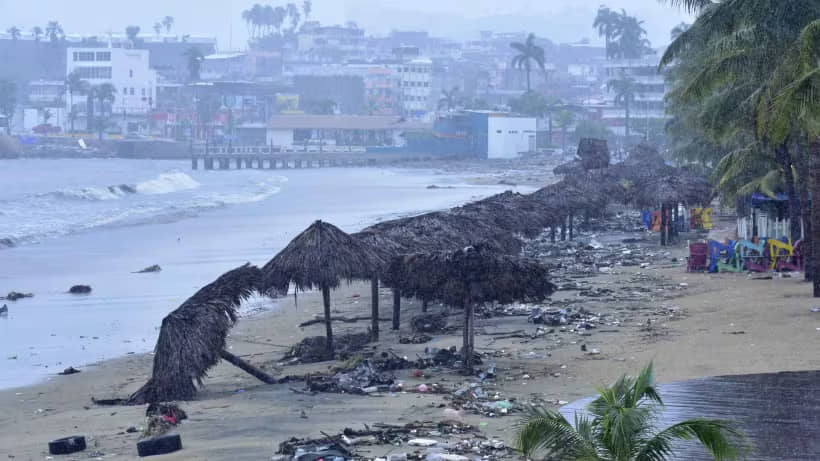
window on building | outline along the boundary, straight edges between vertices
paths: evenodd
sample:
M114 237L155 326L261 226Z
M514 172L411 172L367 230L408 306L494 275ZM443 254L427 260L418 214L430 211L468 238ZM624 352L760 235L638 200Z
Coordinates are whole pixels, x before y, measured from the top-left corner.
M105 62L111 61L111 53L109 52L97 52L96 55L96 61Z
M85 62L93 62L94 60L95 53L93 52L75 52L73 53L74 61Z
M78 74L80 78L85 79L111 79L112 74L111 67L77 67L75 70Z
M132 78L133 78L133 70L129 70L129 77Z
M130 94L132 97L135 93L135 91L134 87L131 87L130 90Z

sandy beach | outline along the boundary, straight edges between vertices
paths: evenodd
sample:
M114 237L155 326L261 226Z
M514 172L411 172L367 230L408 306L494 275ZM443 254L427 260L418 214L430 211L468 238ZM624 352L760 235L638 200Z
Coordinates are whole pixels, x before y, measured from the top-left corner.
M615 266L607 271L576 279L584 288L559 290L546 305L583 307L599 316L597 329L573 330L530 324L525 316L495 316L477 319L476 349L497 364L497 378L484 389L521 404L532 403L556 406L594 393L596 387L654 360L660 382L718 375L818 369L820 361L815 349L820 333L820 314L811 312L810 286L801 277L760 279L741 274L687 274L683 268L683 246L661 249L651 240L642 240L634 252L649 266ZM190 417L176 429L182 437L184 449L163 459L196 460L269 460L279 443L291 437L319 437L324 432L334 435L347 427L357 428L378 423L404 424L415 421L441 421L445 409L452 405L450 392L476 379L457 375L446 369L426 369L422 378L413 377L413 370L398 370L395 377L410 391L422 383L440 385L447 393L396 392L366 396L327 393L307 394L301 381L267 386L224 362L213 369L196 401L179 403ZM47 456L47 441L58 437L84 433L90 443L87 451L65 459L135 459L139 434L126 431L143 426L145 407L97 406L90 398L127 397L151 375L151 354L137 354L84 367L79 374L53 377L38 385L1 391L0 454L16 460L40 460ZM320 295L309 293L299 295L297 307L292 297L280 300L275 311L242 319L229 338L230 351L278 376L326 372L340 362L285 366L279 361L289 347L304 337L322 334L323 326L294 327L321 312ZM382 341L366 346L364 353L389 350L411 358L429 348L437 348L460 344L460 334L435 334L427 344L399 344L398 336L411 336L409 319L420 311L420 305L405 300L400 332L389 331L389 322L382 322ZM359 316L370 310L369 286L352 284L332 293L334 315ZM481 435L510 443L516 415L491 417L463 409L463 421L479 428ZM414 451L414 447L364 446L369 457ZM366 331L368 322L334 324L337 334ZM379 293L384 318L389 316L391 297L388 289ZM616 241L605 245L614 253L624 245ZM449 320L456 327L461 320L457 312Z

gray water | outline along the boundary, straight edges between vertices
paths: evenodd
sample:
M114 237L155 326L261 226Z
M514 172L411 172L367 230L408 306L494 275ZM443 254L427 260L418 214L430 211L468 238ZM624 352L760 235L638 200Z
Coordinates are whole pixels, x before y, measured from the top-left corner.
M10 160L0 162L0 242L13 243L12 248L0 243L0 295L12 291L35 293L33 298L8 303L10 315L0 318L0 389L25 385L50 376L64 368L152 350L162 318L203 285L225 271L249 261L258 265L266 262L315 219L323 219L351 232L383 219L447 207L503 191L510 186L467 186L459 176L445 176L423 170L357 169L190 171L188 162L96 159L92 160ZM94 291L86 297L65 293L74 284L90 284ZM131 272L159 263L163 272L142 275ZM455 188L427 189L429 184L448 184Z

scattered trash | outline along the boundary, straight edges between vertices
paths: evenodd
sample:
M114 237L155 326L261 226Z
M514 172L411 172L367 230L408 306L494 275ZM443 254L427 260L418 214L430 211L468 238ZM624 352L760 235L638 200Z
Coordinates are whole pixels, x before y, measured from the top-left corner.
M91 293L92 289L90 286L86 285L74 285L69 289L69 293L72 294L87 294Z
M418 438L416 439L412 439L407 442L409 446L431 447L436 445L439 443L435 440Z
M281 360L290 364L301 363L313 363L325 361L331 359L327 355L326 336L316 336L305 338L290 349ZM333 341L335 358L341 360L347 360L366 345L370 340L370 334L366 332L352 334L335 336Z
M810 309L810 312L815 313L820 313L820 307L815 307Z
M8 307L5 303L1 308L0 306L0 316L6 316L8 313Z
M146 411L147 422L143 433L143 437L155 437L160 436L168 432L175 426L179 424L182 420L187 419L187 415L177 404L150 404Z
M26 298L30 298L34 296L32 293L23 293L12 291L7 294L4 299L8 300L9 301L16 301L20 299Z
M133 273L152 273L159 272L163 269L158 265L153 265L140 270Z
M50 454L55 455L69 454L85 450L86 448L86 441L84 436L71 436L69 437L63 438L51 441L48 445Z
M434 339L430 336L425 334L417 334L410 337L400 337L399 342L401 344L423 344L428 342Z
M144 457L172 453L182 449L181 437L177 434L171 435L164 435L143 440L137 443L137 449L139 457Z
M423 333L439 333L446 330L448 317L446 313L426 313L414 316L411 320L411 325L414 332Z
M62 375L69 375L79 373L82 371L70 366L63 371L57 374Z

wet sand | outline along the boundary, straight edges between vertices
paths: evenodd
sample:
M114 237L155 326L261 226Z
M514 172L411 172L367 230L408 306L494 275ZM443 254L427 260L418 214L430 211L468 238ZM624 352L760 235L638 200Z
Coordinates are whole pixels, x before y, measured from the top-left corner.
M498 317L477 319L476 349L493 354L499 373L492 390L525 403L564 403L592 394L597 386L610 382L622 373L633 373L653 359L659 381L665 382L719 375L820 369L820 357L815 349L820 339L820 314L809 312L817 303L810 297L811 289L800 277L756 280L744 274L686 274L682 263L683 247L663 250L648 243L642 251L656 255L648 268L620 267L584 280L594 289L610 289L637 283L650 295L622 302L579 297L575 291L558 291L552 302L568 300L617 317L620 324L591 330L590 336L560 331L530 338L504 338L503 332L535 333L539 326L528 323L526 317ZM403 392L370 397L341 394L304 395L290 390L305 388L301 382L267 386L224 362L214 369L197 401L181 403L190 418L178 428L185 449L162 459L197 460L268 460L280 442L293 436L320 436L322 431L335 434L346 428L381 422L402 424L418 420L441 420L446 396ZM104 458L135 459L139 434L125 432L127 428L144 426L144 407L102 407L91 404L91 397L126 397L150 376L151 355L134 355L84 368L81 374L54 377L44 384L0 392L0 454L17 460L44 459L49 439L80 433L89 438L89 450L67 459L86 459L91 453ZM301 294L296 308L292 298L281 300L279 310L241 321L228 340L232 351L278 376L324 371L338 363L286 366L277 363L286 349L305 336L322 335L322 324L299 329L294 326L321 313L320 297L313 293ZM426 347L460 345L461 334L435 335L432 343L401 346L386 321L382 323L382 340L371 347L380 351L389 349L412 358ZM369 285L343 286L332 295L334 314L350 316L369 312ZM515 415L492 418L467 412L463 420L479 427L485 436L511 442ZM453 389L473 380L446 371L426 371L426 378L412 378L410 369L395 372L407 389L425 381ZM416 303L404 301L401 335L410 336L409 318L421 309ZM367 322L333 324L338 335L348 331L366 331ZM408 451L408 447L369 447L373 456ZM382 317L388 317L392 299L388 290L381 291ZM581 351L580 344L601 351L596 356Z

